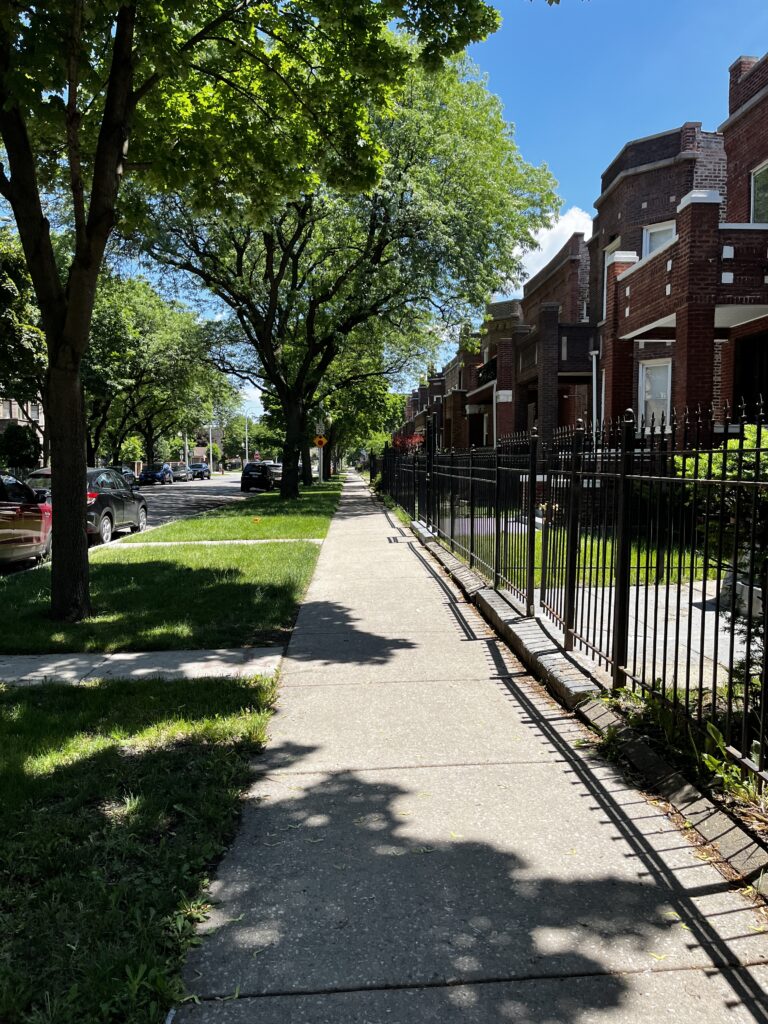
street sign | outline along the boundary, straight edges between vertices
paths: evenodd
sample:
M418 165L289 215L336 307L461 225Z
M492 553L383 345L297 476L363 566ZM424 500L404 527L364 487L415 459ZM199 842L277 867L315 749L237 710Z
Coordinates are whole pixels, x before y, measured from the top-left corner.
M319 435L314 437L314 443L316 447L320 448L324 447L327 443L327 438L321 435Z

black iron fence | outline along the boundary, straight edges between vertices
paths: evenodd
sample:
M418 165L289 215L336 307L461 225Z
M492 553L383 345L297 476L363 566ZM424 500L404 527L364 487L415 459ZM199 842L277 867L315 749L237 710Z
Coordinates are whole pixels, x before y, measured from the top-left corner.
M762 406L750 417L744 407L734 419L726 409L719 421L699 414L638 426L632 414L596 429L581 425L561 431L545 447L534 432L503 439L496 448L431 452L428 446L406 455L389 449L380 462L383 490L493 586L509 595L525 615L539 614L560 631L563 648L592 660L598 680L609 686L640 691L720 744L731 760L768 782L768 649L768 441Z

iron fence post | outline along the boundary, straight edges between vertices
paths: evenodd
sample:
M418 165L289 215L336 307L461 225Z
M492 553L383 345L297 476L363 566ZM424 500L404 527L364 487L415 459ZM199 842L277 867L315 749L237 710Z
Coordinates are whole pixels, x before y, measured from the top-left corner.
M631 530L630 521L631 511L630 474L632 469L635 439L635 422L632 410L627 410L621 423L616 539L615 576L615 597L612 648L613 662L613 690L621 688L622 674L626 668L628 648L631 556Z
M469 527L470 531L469 542L469 565L471 569L474 564L475 515L474 492L473 464L474 446L471 446L469 454L469 512L470 522Z
M537 428L533 427L529 440L529 495L527 515L526 614L533 617L535 609L535 559L536 537L536 503L538 456L538 439Z
M433 417L427 417L425 455L425 482L424 486L425 508L423 518L428 528L430 527L431 517L431 473L433 461L432 455L433 451L434 434L433 425Z
M455 552L455 544L454 540L455 532L455 509L454 486L454 449L451 447L450 458L449 478L450 482L450 541L451 551Z
M411 512L412 520L418 521L417 502L418 476L417 468L418 456L414 450L412 457L412 505Z
M543 505L542 542L540 592L540 602L543 603L545 599L547 581L549 537L551 522L551 467L550 450L545 445L543 456L544 481L543 492Z
M572 439L568 518L566 541L566 559L564 621L564 650L569 651L574 649L574 637L579 544L579 521L581 497L581 480L584 439L584 422L579 419Z
M493 585L494 589L498 589L500 578L501 544L501 515L500 482L501 481L499 464L500 456L498 443L494 449L495 459L494 509L494 519L495 523L494 542L493 581Z

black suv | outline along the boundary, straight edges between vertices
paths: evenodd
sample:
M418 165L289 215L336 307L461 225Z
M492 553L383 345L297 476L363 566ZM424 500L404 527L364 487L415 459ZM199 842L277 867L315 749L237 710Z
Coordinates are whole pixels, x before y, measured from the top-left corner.
M253 463L248 462L243 469L241 477L241 491L246 492L255 489L270 491L274 488L274 480L270 471L269 467L261 463L253 462Z
M87 498L86 529L88 534L94 537L96 543L109 543L114 532L129 529L133 532L143 532L147 525L147 503L145 498L131 489L121 474L110 468L87 470Z
M147 503L144 497L138 493L138 484L130 485L118 470L107 468L91 468L87 469L87 498L86 529L89 536L94 537L96 543L109 543L114 532L129 529L133 532L143 532L147 525ZM46 468L35 471L27 480L27 484L35 490L39 498L50 502L51 487L50 482L51 470Z

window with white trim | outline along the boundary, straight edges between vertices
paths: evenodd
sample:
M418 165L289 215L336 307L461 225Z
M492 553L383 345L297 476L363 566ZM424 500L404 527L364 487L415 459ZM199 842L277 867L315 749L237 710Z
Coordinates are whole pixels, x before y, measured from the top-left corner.
M11 419L11 400L0 400L0 419Z
M768 161L751 172L751 223L768 223Z
M668 221L652 225L644 226L643 231L642 256L645 258L653 253L676 237L676 225L675 221Z
M639 395L641 412L644 417L646 425L650 425L653 416L656 424L659 427L662 414L668 424L670 412L671 377L671 359L639 362Z

